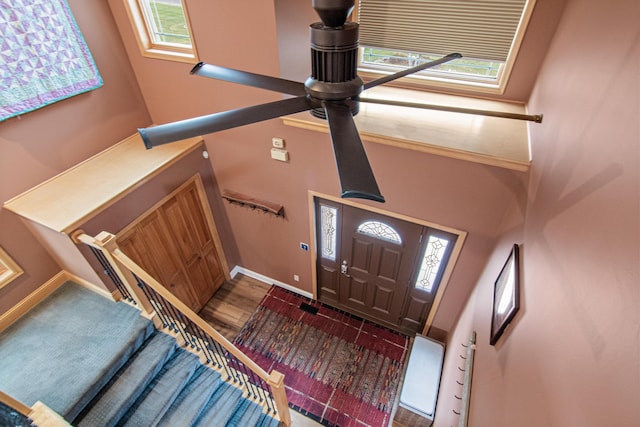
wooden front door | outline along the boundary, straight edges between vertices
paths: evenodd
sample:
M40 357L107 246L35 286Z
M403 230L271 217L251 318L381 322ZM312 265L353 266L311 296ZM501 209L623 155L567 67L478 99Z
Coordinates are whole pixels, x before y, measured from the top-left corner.
M317 261L317 287L319 300L330 305L408 334L421 332L433 303L439 283L457 237L419 224L317 198L316 209ZM445 244L444 248L434 247L434 238L441 238L436 244Z
M341 262L339 280L340 292L339 301L341 305L349 310L396 326L400 317L418 253L422 226L344 205L342 212Z

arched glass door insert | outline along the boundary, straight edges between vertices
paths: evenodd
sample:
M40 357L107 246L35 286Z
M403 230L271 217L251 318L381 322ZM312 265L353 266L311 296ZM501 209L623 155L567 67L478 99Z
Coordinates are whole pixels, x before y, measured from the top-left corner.
M392 227L382 222L376 221L367 221L360 224L357 229L358 232L364 234L388 241L398 244L402 244L402 239L398 232Z

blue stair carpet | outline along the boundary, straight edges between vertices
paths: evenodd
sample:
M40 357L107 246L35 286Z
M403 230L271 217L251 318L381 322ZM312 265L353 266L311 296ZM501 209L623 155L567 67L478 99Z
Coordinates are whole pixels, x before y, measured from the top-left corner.
M138 310L124 303L116 303L68 281L42 303L0 335L0 389L30 405L40 399L78 427L125 426L185 426L238 426L277 427L278 421L264 413L259 405L244 398L240 389L224 381L219 373L202 364L196 355L178 346L174 338L154 329L151 322L140 317Z
M229 383L223 383L214 393L209 403L205 408L202 414L196 421L195 426L211 426L216 425L225 426L232 417L236 409L241 404L242 392Z
M115 303L100 295L68 281L32 310L0 334L0 389L29 406L40 400L67 419L73 419L109 379L153 331L153 323L141 317L138 310L124 303Z
M205 406L211 398L214 392L219 386L222 380L219 373L204 366L200 366L188 385L184 387L180 394L164 416L157 426L172 427L188 426L192 425L202 412Z
M142 396L137 400L135 405L128 412L124 418L125 422L119 424L128 427L145 427L157 424L181 391L187 384L195 372L200 362L197 356L183 349L179 349L176 353L155 378L150 386L146 388Z
M144 390L161 370L166 362L174 353L177 347L174 338L162 333L155 333L145 344L128 362L119 373L115 375L102 391L97 400L81 418L76 424L80 427L92 427L98 425L113 426L124 416L130 405L138 399Z

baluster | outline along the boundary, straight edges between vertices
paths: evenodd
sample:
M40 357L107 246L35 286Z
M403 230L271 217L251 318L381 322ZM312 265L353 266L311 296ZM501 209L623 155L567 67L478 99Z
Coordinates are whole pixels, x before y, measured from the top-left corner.
M165 288L124 254L117 246L114 235L102 231L95 239L79 231L74 234L74 241L84 243L88 245L124 299L136 304L145 316L153 320L156 328L170 330L177 339L183 341L185 346L189 346L209 363L227 375L227 381L233 381L246 391L247 396L264 405L267 412L279 416L281 423L285 426L290 426L291 422L282 374L276 371L267 373L252 361L238 351L236 347L208 325L183 303L177 299Z

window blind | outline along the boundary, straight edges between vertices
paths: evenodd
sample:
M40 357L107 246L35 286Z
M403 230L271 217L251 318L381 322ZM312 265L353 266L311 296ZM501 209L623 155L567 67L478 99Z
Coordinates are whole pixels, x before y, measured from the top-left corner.
M474 0L360 0L358 16L360 25L360 45L365 46L425 53L441 54L460 53L465 57L495 61L506 61L527 0L496 0L492 1Z

